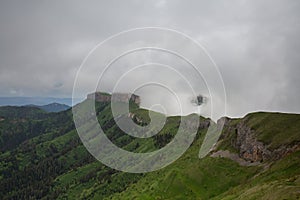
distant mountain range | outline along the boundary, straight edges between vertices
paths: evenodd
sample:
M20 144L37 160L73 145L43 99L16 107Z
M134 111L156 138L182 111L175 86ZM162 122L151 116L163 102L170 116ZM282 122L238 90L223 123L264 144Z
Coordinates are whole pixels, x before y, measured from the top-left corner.
M63 98L45 97L0 97L0 106L16 106L35 105L40 106L50 104L55 102L59 104L66 104L64 105L72 106L72 98ZM82 99L76 98L78 99L74 99L75 104L76 104L82 101Z

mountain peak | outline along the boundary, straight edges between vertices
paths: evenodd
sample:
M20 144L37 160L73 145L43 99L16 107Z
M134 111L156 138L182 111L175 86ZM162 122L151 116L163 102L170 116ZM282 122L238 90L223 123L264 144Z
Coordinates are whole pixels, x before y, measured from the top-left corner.
M131 101L137 104L138 105L140 105L141 101L141 97L135 94L129 93L115 93L111 94L102 92L96 92L87 95L87 99L91 99L96 101L99 102L109 102L114 101L119 102L123 102L125 103Z
M31 104L26 106L31 107L36 107L41 109L47 112L60 112L66 110L70 108L71 107L65 104L62 104L55 102L52 103L40 106L39 105L35 105Z

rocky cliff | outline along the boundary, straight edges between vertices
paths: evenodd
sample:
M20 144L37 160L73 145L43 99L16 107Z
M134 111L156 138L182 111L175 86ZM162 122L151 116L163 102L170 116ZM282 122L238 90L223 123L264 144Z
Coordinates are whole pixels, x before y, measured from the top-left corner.
M100 102L111 102L112 100L116 102L123 102L125 103L131 101L137 104L138 105L140 105L141 101L140 97L137 95L129 93L115 93L111 95L111 94L99 92L95 92L87 95L87 99L91 99Z
M298 126L299 120L295 123L285 126L284 124L281 126L277 124L273 119L280 117L290 118L295 116L289 116L289 114L271 113L267 113L262 119L257 121L253 122L253 116L256 114L252 114L241 119L230 119L225 117L220 119L218 123L224 122L224 127L223 131L216 148L214 148L221 151L225 150L229 150L234 153L237 153L239 157L246 161L250 163L261 163L270 161L274 161L282 158L291 153L296 151L300 149L300 141L295 140L295 135L300 134L299 132L293 135L289 135L289 130L294 128ZM272 126L273 122L275 128L271 134L275 139L270 141L263 140L264 133L257 129L257 124L260 127L265 127ZM212 156L219 155L225 157L227 153L222 153L215 151ZM279 145L275 145L277 141L275 140L277 138L279 138ZM257 115L262 115L262 113L258 113Z

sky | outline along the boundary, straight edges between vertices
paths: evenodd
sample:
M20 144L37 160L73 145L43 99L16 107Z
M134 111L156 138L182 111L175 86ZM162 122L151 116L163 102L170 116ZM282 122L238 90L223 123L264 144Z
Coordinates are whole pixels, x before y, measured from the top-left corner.
M192 38L206 50L216 65L226 92L225 98L218 81L216 71L211 71L202 79L194 75L193 69L177 57L166 53L149 50L135 52L112 66L98 88L111 92L119 78L133 67L150 62L160 63L172 66L188 79L195 90L207 97L207 104L201 108L208 116L210 107L215 106L216 118L223 115L237 118L253 111L274 111L300 113L300 83L300 39L300 2L296 0L241 0L223 1L219 0L205 1L154 0L150 1L129 0L125 1L57 1L23 1L5 0L0 2L0 97L12 96L72 97L74 83L83 61L95 46L115 34L131 29L145 27L158 27L175 30ZM175 98L171 97L173 89L182 99L192 99L195 95L187 90L186 80L163 67L154 64L148 68L139 69L129 74L120 87L122 92L142 85L142 81L163 81L164 88L157 84L139 88L136 92L141 95L143 107L154 107L158 104L165 106L166 113L179 113ZM208 62L203 50L195 49L188 40L179 42L178 35L166 31L160 36L149 32L132 33L130 37L124 36L101 46L99 50L88 59L87 66L92 68L92 62L101 72L104 68L103 60L131 47L145 46L149 40L156 42L168 49L178 49L193 60L204 59L198 62ZM85 96L92 86L90 82L98 77L92 70L87 70L80 75L84 80L78 95ZM187 100L186 113L194 109ZM209 64L198 68L204 71L213 64ZM209 87L204 86L208 79Z

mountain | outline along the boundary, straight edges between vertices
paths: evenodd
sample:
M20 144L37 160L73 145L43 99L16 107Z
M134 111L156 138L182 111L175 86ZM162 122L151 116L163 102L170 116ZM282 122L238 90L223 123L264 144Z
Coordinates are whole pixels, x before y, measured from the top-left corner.
M64 104L56 103L51 103L49 104L40 106L36 105L26 105L29 107L36 107L41 109L47 112L60 112L68 109L72 107L69 106Z
M23 119L21 118L28 119L39 119L44 117L46 113L44 111L37 107L27 106L0 106L0 117L4 118L5 120L6 118L13 119Z
M175 162L160 170L142 174L134 174L117 171L105 166L91 156L82 144L74 125L71 110L55 113L39 113L24 115L20 117L13 115L3 115L9 111L3 112L1 107L0 133L1 148L0 159L0 199L300 199L300 115L292 114L259 112L249 114L242 118L232 119L224 117L217 123L225 123L220 139L209 154L204 159L199 159L198 155L200 147L205 136L210 120L201 117L201 125L194 141L190 148ZM126 150L136 152L149 152L161 148L171 141L176 133L181 120L180 116L168 117L165 126L158 134L149 138L135 138L124 133L116 124L112 116L109 102L96 102L96 111L98 120L108 138L116 145ZM137 124L144 125L149 123L148 111L132 104L130 109L131 115L122 117L131 117ZM8 107L16 113L23 113L23 107ZM81 105L86 103L91 100L85 100Z
M35 105L45 105L50 104L54 102L56 102L60 104L63 104L71 106L72 105L72 98L63 98L45 97L0 97L0 106L16 106ZM76 104L82 101L82 99L76 98L73 99L73 100L75 103Z

